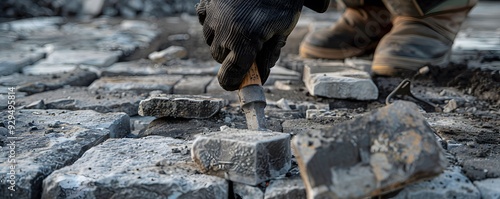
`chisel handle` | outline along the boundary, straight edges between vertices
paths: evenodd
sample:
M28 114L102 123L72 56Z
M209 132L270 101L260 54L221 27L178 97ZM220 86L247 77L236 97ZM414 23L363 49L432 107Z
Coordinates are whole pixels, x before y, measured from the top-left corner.
M254 60L251 67L249 70L246 74L240 86L240 89L250 85L259 85L261 86L262 84L258 69L257 65Z

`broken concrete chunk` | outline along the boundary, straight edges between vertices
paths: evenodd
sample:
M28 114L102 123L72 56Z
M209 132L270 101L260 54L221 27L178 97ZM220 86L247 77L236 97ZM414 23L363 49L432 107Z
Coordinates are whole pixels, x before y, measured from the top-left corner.
M229 180L250 185L256 185L262 182L276 177L286 173L291 166L290 135L281 133L232 129L226 129L222 131L199 136L194 142L191 150L192 158L203 173L223 177Z
M500 197L500 178L495 178L497 179L487 179L479 181L475 181L474 184L479 190L482 199L499 199Z
M103 114L88 110L84 111L50 110L18 110L15 115L16 119L16 128L14 134L0 137L0 143L10 144L12 145L0 148L0 153L15 155L10 157L4 156L0 157L0 195L4 198L40 198L42 187L42 180L47 176L54 171L72 163L80 157L86 150L99 144L110 137L115 138L120 138L131 132L130 131L129 117L123 113L113 113ZM14 179L15 183L15 193L7 188L11 185L9 179ZM8 113L2 112L2 121L8 121ZM13 160L17 164L11 164ZM12 170L11 166L16 166Z
M70 198L86 197L93 198L118 198L125 199L148 198L165 198L169 197L182 198L228 198L228 185L225 179L197 173L194 163L190 161L189 153L183 153L184 149L189 149L187 141L155 136L136 139L125 138L121 139L111 139L89 150L83 156L70 166L65 167L54 172L43 181L43 199L49 199L61 197Z
M188 54L187 49L181 46L171 46L161 51L151 53L148 57L151 60L157 63L164 63L170 60L186 58Z
M263 199L264 197L264 192L258 187L253 186L235 182L233 182L233 186L234 198L247 199Z
M188 118L196 119L209 118L219 112L221 108L225 106L224 100L219 98L212 98L204 96L194 95L159 95L141 101L139 107L138 115L144 116L165 117Z
M374 100L378 98L378 89L367 72L346 67L341 63L333 62L335 63L321 63L309 64L305 66L304 71L303 80L311 95L331 98L363 100Z
M194 95L199 94L203 94L206 92L206 88L213 78L212 76L187 76L182 79L174 86L173 93L176 94L192 94Z
M182 78L182 76L174 75L157 75L153 76L124 76L108 77L104 77L93 82L89 87L90 90L120 91L133 91L137 93L148 93L152 91L158 90L162 91L166 93L172 93L174 85Z
M292 142L302 177L307 188L308 198L359 198L377 195L396 189L413 182L438 175L446 168L446 160L443 149L439 145L432 130L418 110L418 106L411 102L397 101L392 104L361 117L333 126L328 129L314 130L296 135Z
M265 195L264 199L302 199L306 198L306 189L304 184L300 176L292 176L294 177L285 178L283 179L273 180L268 184L270 185L266 188Z
M403 189L392 199L410 199L433 198L482 198L478 190L470 180L461 173L459 167L450 167L441 174L435 178L421 182L416 183L408 186Z

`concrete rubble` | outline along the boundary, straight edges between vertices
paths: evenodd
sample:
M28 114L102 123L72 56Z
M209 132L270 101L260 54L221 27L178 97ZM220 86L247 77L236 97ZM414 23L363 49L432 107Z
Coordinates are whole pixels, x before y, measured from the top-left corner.
M300 42L308 31L329 26L342 15L336 9L320 15L304 8L297 26L290 36L264 87L267 103L265 113L269 131L261 132L248 131L237 93L225 91L220 87L217 76L221 64L213 60L197 16L180 12L195 13L195 4L200 0L140 0L120 1L90 0L58 1L8 0L0 4L0 73L0 198L244 198L313 198L332 193L355 198L377 197L388 198L499 198L500 155L500 111L499 57L498 2L479 1L454 42L450 64L439 68L430 66L430 72L412 80L412 93L439 106L445 112L426 112L409 102L397 102L386 108L385 98L403 79L395 77L370 77L372 55L335 61L299 58L298 51ZM7 104L14 99L16 110L9 112ZM162 51L163 55L149 60L149 54ZM14 121L16 130L10 133ZM13 154L17 164L12 165Z

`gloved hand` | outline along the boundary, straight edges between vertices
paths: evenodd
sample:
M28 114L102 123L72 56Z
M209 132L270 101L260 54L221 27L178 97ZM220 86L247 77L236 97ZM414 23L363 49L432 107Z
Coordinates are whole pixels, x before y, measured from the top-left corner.
M285 44L287 38L295 26L300 14L304 0L201 0L197 7L197 11L200 23L203 25L203 31L206 42L210 46L212 57L222 65L218 73L219 84L226 90L231 91L238 89L245 75L255 59L263 84L267 79L270 72L270 68L274 66L279 57L282 48Z

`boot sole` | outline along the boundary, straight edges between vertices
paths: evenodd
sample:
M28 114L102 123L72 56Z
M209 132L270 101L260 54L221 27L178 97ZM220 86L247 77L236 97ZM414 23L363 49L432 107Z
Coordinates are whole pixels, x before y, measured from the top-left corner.
M374 50L377 45L377 43L369 45L370 46L365 47L365 50L358 49L354 50L342 50L313 46L303 42L300 46L299 50L299 54L302 58L323 59L333 59L335 60L348 58L357 56L362 55L369 50Z
M372 65L372 74L380 76L398 76L402 74L409 74L414 75L421 68L427 65L430 65L443 67L449 63L449 57L451 54L451 50L443 56L429 61L424 61L420 59L405 58L397 57L382 57L375 55L376 59Z

